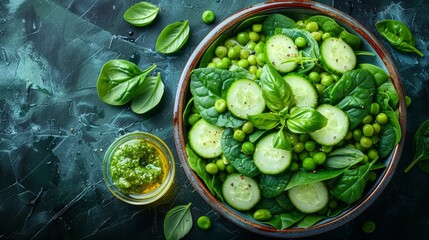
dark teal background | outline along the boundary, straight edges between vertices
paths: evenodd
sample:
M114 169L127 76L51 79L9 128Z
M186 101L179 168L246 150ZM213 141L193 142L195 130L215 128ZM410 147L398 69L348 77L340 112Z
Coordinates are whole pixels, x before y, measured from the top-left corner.
M257 0L151 1L161 9L153 24L140 28L130 26L122 17L125 10L138 1L122 0L0 0L0 235L1 239L163 239L163 218L171 207L192 202L192 213L195 221L202 214L208 215L215 224L210 231L201 231L195 225L185 239L262 239L263 237L241 229L220 216L204 202L187 179L175 152L172 121L174 100L181 71L194 48L215 25L204 24L199 17L206 8L216 12L216 24L240 9L262 2ZM315 239L428 239L429 219L429 176L416 167L406 174L402 171L412 161L411 142L417 127L429 117L429 17L429 0L406 1L390 0L357 0L353 1L335 1L334 6L355 18L377 37L391 54L400 74L406 93L414 101L408 112L408 123L405 148L395 174L384 192L375 203L356 219L334 230L312 238ZM106 149L119 135L136 130L150 132L164 139L175 154L177 171L174 185L167 195L158 202L145 206L134 206L121 202L110 193L102 179L101 162ZM144 69L153 63L157 64L165 85L165 93L160 105L148 114L142 115L134 114L129 107L114 107L102 103L97 96L95 85L100 69L105 62L116 58L129 59ZM401 53L389 46L375 30L374 23L385 18L401 19L415 35L416 46L426 55L423 59L412 53ZM159 33L167 24L189 19L191 34L188 43L177 54L165 55L155 52L155 42ZM371 234L363 233L360 226L364 220L374 220L377 229Z

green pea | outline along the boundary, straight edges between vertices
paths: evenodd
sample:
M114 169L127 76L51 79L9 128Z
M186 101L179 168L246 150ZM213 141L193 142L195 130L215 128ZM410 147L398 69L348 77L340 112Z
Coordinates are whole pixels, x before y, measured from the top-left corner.
M204 23L210 24L214 22L215 20L215 13L211 10L205 10L202 15L201 18Z
M262 73L262 68L258 68L257 72L256 73L257 78L261 78L260 77Z
M405 96L406 104L407 107L411 107L410 106L412 102L412 100L409 96Z
M249 155L253 153L254 151L254 147L253 143L249 142L244 142L241 147L241 150L244 154Z
M363 232L367 233L371 233L375 230L376 226L376 225L373 221L369 220L367 220L363 222L361 227Z
M373 144L373 145L377 144L379 140L379 135L374 135L371 137Z
M254 219L258 221L266 221L272 218L272 216L271 212L267 209L259 209L255 211L253 215Z
M314 158L308 157L303 160L302 165L305 170L310 171L314 170L316 167L316 165L313 159Z
M211 62L209 64L208 62L207 68L215 68L215 66L216 68L215 63Z
M312 140L309 140L304 143L304 148L308 151L310 152L315 150L316 148L316 142Z
M303 142L300 142L296 143L293 147L293 151L297 153L300 153L304 151L305 147L304 143Z
M370 182L374 182L377 178L377 174L373 171L370 171L368 174L368 179Z
M319 73L315 71L311 71L313 72L310 72L309 76L310 80L311 80L316 83L320 82L321 78Z
M240 59L237 64L239 66L243 68L247 68L249 67L249 63L247 59Z
M257 42L259 41L260 36L257 32L251 31L253 32L249 32L249 37L250 41Z
M222 113L226 111L227 109L227 105L225 100L223 99L219 99L215 102L215 106L214 106L216 111L220 113Z
M207 216L203 215L204 216L200 216L197 220L197 225L200 229L205 230L207 230L211 228L212 227L212 223L211 219Z
M239 142L243 142L245 137L245 133L241 130L238 129L234 131L233 138L234 140Z
M227 165L226 168L227 172L229 173L233 173L237 170L231 165Z
M322 41L326 40L327 38L331 37L331 34L328 32L326 32L322 34Z
M228 48L228 49L232 48L237 45L237 43L235 39L231 38L229 39L228 39L224 42L224 46Z
M324 163L326 159L326 153L322 152L318 152L313 155L313 160L317 165L321 165L324 164Z
M367 137L372 137L374 134L374 129L372 125L373 124L365 124L362 129L363 135Z
M218 168L220 171L224 171L226 167L225 163L224 163L223 159L218 159L216 162L216 164Z
M319 32L311 32L312 37L317 41L320 41L322 38L322 34Z
M225 61L221 61L223 60L219 61L215 63L215 67L221 69L228 69L228 63Z
M222 58L226 56L228 52L228 49L224 46L217 46L215 50L215 55L220 58Z
M254 50L254 49L256 45L256 43L252 41L248 41L250 42L246 45L246 48L250 50Z
M370 114L373 115L377 115L379 113L380 107L378 103L372 103L370 107Z
M263 53L258 53L256 56L256 60L258 65L261 66L263 66L266 62L265 54Z
M307 40L305 38L301 37L297 37L294 41L295 45L300 48L303 48L307 46Z
M188 121L189 125L193 125L201 118L200 114L196 113L194 113L190 115L188 119Z
M376 122L377 122L382 125L383 125L387 124L388 120L388 118L386 114L382 112L376 115Z
M213 63L216 63L221 61L222 59L219 57L214 57L212 60Z
M351 140L353 138L353 134L352 131L349 130L346 134L345 138L343 139L347 140Z
M316 88L318 92L318 93L322 94L324 91L325 90L325 86L324 86L321 84L317 83L316 85L315 83Z
M249 41L250 40L249 35L247 32L241 32L239 33L238 33L236 38L237 42L238 42L243 45L247 44Z
M265 44L264 42L258 42L255 46L254 50L256 54L258 54L264 52Z
M238 59L240 56L241 47L239 46L235 46L229 49L227 54L228 58L233 59Z
M301 142L305 142L310 139L310 135L308 134L301 134L300 136L299 134L299 139Z
M262 30L263 25L259 23L256 23L252 25L252 31L257 32L261 32Z
M372 122L373 122L373 116L369 114L368 115L367 114L363 120L362 119L362 124L368 124Z
M378 151L374 148L372 148L368 150L367 155L369 159L373 160L377 158L378 158Z
M353 132L353 139L356 141L360 141L361 137L362 139L363 133L361 129L354 129Z
M294 145L299 142L299 136L296 134L292 133L288 133L287 132L286 137L288 141L291 145Z
M306 151L302 151L304 152L300 152L298 155L298 159L301 161L304 161L305 158L309 157L309 153Z
M320 75L321 78L328 76L331 76L331 74L327 72L321 72Z
M242 131L247 134L251 134L254 130L254 126L252 122L249 121L245 122L242 126Z
M250 52L246 49L241 49L240 52L240 59L246 59L250 56Z
M376 122L372 124L374 131L375 134L379 134L381 131L381 125L378 123Z
M327 146L323 145L321 148L322 152L327 153L331 152L333 148L333 146Z
M321 78L321 84L326 87L330 85L334 82L332 76L328 75L329 76L323 76L325 77Z
M366 149L371 147L372 145L372 139L367 137L362 137L360 140L360 145L361 147Z
M252 54L253 55L249 55L247 59L250 65L256 65L257 63L257 59L256 55Z
M303 20L299 20L296 22L297 26L298 26L302 28L306 27L305 26L305 24Z
M305 26L305 29L310 32L312 33L313 32L317 32L319 29L319 27L317 23L313 21L312 22L308 22Z
M210 162L212 163L208 163L205 167L206 172L213 175L217 174L219 169L217 165L215 164L217 163Z
M294 162L290 165L289 169L290 167L290 171L295 172L299 170L299 164L297 162Z
M248 70L251 74L255 74L256 76L258 68L258 67L254 65L250 65L252 66L249 66Z

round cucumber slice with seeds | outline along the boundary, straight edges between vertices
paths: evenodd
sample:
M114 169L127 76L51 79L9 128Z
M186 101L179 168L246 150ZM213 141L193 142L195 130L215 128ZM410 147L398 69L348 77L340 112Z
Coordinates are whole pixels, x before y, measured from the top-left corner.
M222 194L228 204L235 209L243 211L249 210L255 206L259 201L261 197L260 189L258 184L253 178L245 176L241 174L237 173L233 173L228 175L224 182L222 186Z
M314 213L319 211L323 209L328 203L329 199L329 195L328 190L326 186L323 182L314 182L314 183L299 185L292 188L288 190L288 194L289 198L294 206L300 211L304 213Z
M265 101L262 95L262 91L259 85L255 82L251 80L245 79L241 79L236 81L232 84L228 90L226 98L227 106L230 112L237 117L243 119L248 119L248 115L255 115L263 112L266 106Z
M256 166L262 173L267 174L277 174L281 173L287 169L291 162L292 158L292 152L281 149L275 148L274 145L273 140L276 133L271 133L262 138L257 144L254 151L253 160Z
M327 118L327 125L324 127L314 132L311 132L310 135L316 142L322 145L328 146L332 146L338 144L342 140L343 140L347 133L349 125L349 120L347 115L340 109L338 107L327 104L323 104L316 108L317 112L318 111Z
M321 62L327 71L336 74L342 74L350 70L354 69L357 63L357 59L355 54L352 48L344 41L341 38L331 37L323 41L320 47L321 55Z
M290 72L297 67L298 63L297 61L293 61L293 59L297 58L299 55L298 47L295 44L293 39L288 36L284 34L276 34L270 37L269 37L266 43L266 55L269 63L278 71L282 73Z
M295 98L295 106L300 107L309 107L313 108L317 106L318 100L318 95L314 87L310 81L308 79L301 75L295 74L289 74L284 77L284 79L290 86Z
M191 148L200 156L206 158L212 158L220 156L222 153L221 143L221 139L224 129L220 127L211 124L206 121L202 118L196 122L191 128L188 134L189 143Z

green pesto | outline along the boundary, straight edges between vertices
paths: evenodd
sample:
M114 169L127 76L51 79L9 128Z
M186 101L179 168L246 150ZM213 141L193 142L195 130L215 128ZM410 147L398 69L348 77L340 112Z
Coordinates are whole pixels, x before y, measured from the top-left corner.
M155 147L143 139L138 141L126 144L119 147L112 156L110 169L112 178L114 185L125 193L134 194L139 194L147 192L156 188L162 183L165 173L162 157Z

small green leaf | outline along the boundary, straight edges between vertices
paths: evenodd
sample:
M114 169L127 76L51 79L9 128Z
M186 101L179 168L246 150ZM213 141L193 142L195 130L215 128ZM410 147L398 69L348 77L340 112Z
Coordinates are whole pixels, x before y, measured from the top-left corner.
M150 76L146 77L142 83L138 87L132 100L131 108L133 112L140 114L146 113L157 105L160 101L163 95L164 91L164 85L161 79L160 73L158 73L157 76Z
M185 44L189 37L190 33L190 29L189 24L187 19L183 22L178 22L167 25L162 31L158 37L156 44L156 51L167 54L176 52Z
M364 154L359 150L353 147L346 146L337 149L331 152L328 156L326 160L326 166L330 168L339 169L351 167L360 162L364 160Z
M286 83L281 75L277 72L273 66L269 64L265 64L262 69L261 77L261 83L260 81L262 92L263 97L269 109L274 112L279 112L285 108L293 106L294 100L294 96L292 92L291 87Z
M405 170L405 172L408 172L416 163L420 168L420 169L429 174L429 120L426 120L418 129L414 136L413 141L412 147L413 155L413 160L410 164Z
M192 227L193 223L192 215L190 210L191 202L187 205L180 205L176 206L168 211L164 219L164 223L163 225L164 229L164 233L166 240L178 240L182 238L187 234L188 234Z
M290 115L287 121L287 126L290 131L294 133L299 133L297 134L313 132L322 128L326 126L328 121L326 117L324 117L321 113L316 110L309 107L303 107L293 111Z
M131 6L124 14L124 19L129 23L135 26L145 26L153 22L153 21L156 17L158 13L159 9L158 7L148 2L144 1Z

